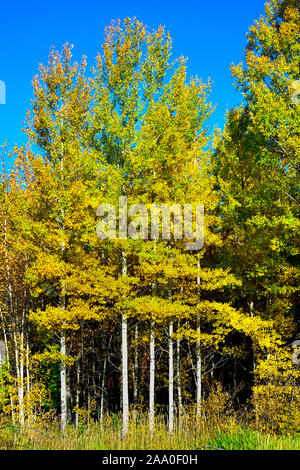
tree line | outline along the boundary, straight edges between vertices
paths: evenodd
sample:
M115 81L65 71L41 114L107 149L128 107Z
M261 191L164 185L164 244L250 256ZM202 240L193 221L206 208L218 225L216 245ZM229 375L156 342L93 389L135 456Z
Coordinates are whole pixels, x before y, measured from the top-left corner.
M297 346L299 273L299 105L297 100L299 84L299 6L295 0L273 0L265 6L265 14L249 30L244 63L232 67L232 73L245 101L227 113L225 128L210 135L207 121L214 109L209 101L210 83L189 76L186 58L172 59L172 40L163 26L152 31L135 18L114 22L106 29L104 43L89 77L85 58L79 63L73 62L71 45L65 44L61 53L52 49L47 65L40 65L39 74L33 78L33 99L24 124L29 143L10 152L14 164L9 172L2 168L0 188L0 254L0 306L3 352L1 372L0 413L21 424L37 413L58 413L63 431L71 421L77 425L86 417L101 421L105 412L122 412L124 436L127 432L130 409L136 417L139 409L148 409L150 433L155 429L155 412L167 413L170 435L176 419L191 409L201 420L203 398L218 383L229 392L235 409L247 404L261 425L286 432L299 426L299 370L296 359L292 361L292 343ZM96 233L98 205L107 203L117 207L122 196L131 204L204 204L204 246L200 251L186 250L186 239L144 239L141 225L135 216L136 238L99 239ZM3 164L7 148L2 146Z

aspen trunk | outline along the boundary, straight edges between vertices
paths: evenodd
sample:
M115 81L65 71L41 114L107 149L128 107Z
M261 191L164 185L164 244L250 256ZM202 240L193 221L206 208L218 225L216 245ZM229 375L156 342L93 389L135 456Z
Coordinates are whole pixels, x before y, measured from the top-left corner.
M5 324L3 313L1 307L0 308L0 318L1 318L3 334L5 347L5 353L7 365L9 368L9 353L8 344L7 333L6 329Z
M60 371L61 393L60 399L61 403L61 428L64 432L67 422L67 386L66 367L64 359L61 363ZM64 208L62 207L60 208L61 216L61 221L58 221L58 226L61 230L62 240L61 248L64 259L65 249L64 219L65 217ZM66 354L66 332L63 328L60 335L60 352L64 357ZM63 312L64 313L66 306L66 298L65 285L63 280L61 286L60 305ZM60 164L62 183L64 187L64 148L62 142L61 147L61 157Z
M24 423L24 336L23 331L21 331L20 338L20 357L19 366L20 370L19 377L19 385L18 390L19 404L20 424L23 425Z
M76 394L75 403L76 407L75 420L75 426L78 427L79 423L79 417L78 410L80 403L80 395L79 391L80 381L80 363L78 359L76 370Z
M60 395L61 406L61 428L64 432L67 422L67 374L66 365L64 360L61 361L60 370L61 396ZM66 332L63 328L60 335L60 351L61 355L66 356ZM66 302L65 289L64 283L62 283L61 294L60 302L62 311L64 311L66 306Z
M149 376L150 374L149 381L149 425L150 433L152 434L154 429L155 407L155 322L152 317L150 325L150 336L149 367ZM152 285L152 296L156 296L156 280ZM156 253L156 242L154 242L154 253Z
M155 384L155 323L152 319L150 327L150 373L149 396L149 424L150 432L152 433L154 429L154 417L155 411L154 413L155 399L155 388L154 390Z
M129 410L128 387L128 352L127 347L128 349L127 342L127 318L123 313L122 318L122 395L123 417L123 428L122 432L123 438L126 434L128 429L128 415Z
M126 315L123 311L122 316L122 398L123 416L123 420L122 437L124 438L127 432L128 428L129 402L128 391L128 355L127 332L127 328L128 328ZM122 252L122 275L124 278L127 274L127 260L125 252Z
M28 335L27 333L26 340L26 377L27 393L29 397L30 389L30 379L29 362L29 344Z
M134 339L135 337L134 356L133 379L133 397L134 405L135 409L136 409L138 402L138 339L139 335L138 328L138 323L136 323L135 328L135 334Z
M178 416L179 424L180 426L183 409L182 402L182 391L181 374L180 353L181 343L179 338L177 336L176 345L176 367L177 381L176 379L177 384L177 388L178 410ZM180 328L180 320L178 320L177 327L177 332L179 332ZM181 290L181 294L183 295L183 285L180 290Z
M202 381L202 369L201 354L200 329L200 315L198 312L197 317L197 335L199 339L197 340L196 345L196 380L197 384L196 386L197 390L196 403L197 407L196 410L197 418L199 418L201 414L201 401L202 393L201 389ZM200 297L200 259L198 262L199 274L199 276L197 276L197 282L199 294L199 299Z
M201 351L200 341L197 341L197 346L196 344L197 350L197 358L196 367L197 387L197 401L196 399L197 405L197 416L200 417L201 411L201 395L202 397L201 388L202 377L201 374L202 374ZM200 334L200 326L198 326L197 329L197 333Z
M10 359L9 354L8 343L7 334L5 326L3 313L0 307L0 314L3 327L3 333L5 345L6 362L8 371L10 370ZM8 395L10 396L11 412L12 424L15 425L16 425L15 413L13 400L11 394Z
M14 318L13 295L12 282L11 284L10 266L8 253L7 246L7 220L5 217L4 222L4 250L6 270L7 278L8 292L9 304L9 308L11 316L11 320L15 319ZM12 414L12 421L15 426L16 423L15 408L12 396L10 395L11 406ZM8 344L7 345L7 354L8 360L9 362ZM16 369L18 375L18 367L16 363ZM15 350L15 355L17 359L17 351ZM8 361L9 367L10 370L10 365Z
M64 361L62 361L61 364L60 370L61 392L61 430L65 430L67 422L67 394L66 371L66 366ZM60 337L60 351L62 355L66 355L66 335L65 331L62 331Z
M20 327L21 329L19 336L19 343L16 348L19 348L19 381L18 388L19 408L20 424L23 425L25 417L24 416L24 357L25 353L24 342L24 338L25 316L25 311L26 293L24 293L24 306L22 314L21 325Z
M173 432L174 426L174 373L173 352L173 338L172 340L173 332L173 322L174 321L170 320L169 325L169 432L170 436Z

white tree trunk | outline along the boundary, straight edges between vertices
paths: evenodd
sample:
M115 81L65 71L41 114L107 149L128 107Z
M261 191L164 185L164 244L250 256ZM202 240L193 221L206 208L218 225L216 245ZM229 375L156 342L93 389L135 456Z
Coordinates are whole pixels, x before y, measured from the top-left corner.
M149 376L150 374L149 381L149 424L150 434L152 434L154 429L155 409L155 322L152 317L150 325L150 336L149 367ZM156 295L156 279L152 285L152 296L155 297ZM156 241L154 241L154 253L156 253Z
M201 411L201 395L202 397L201 388L201 380L202 376L201 371L202 367L201 360L201 350L200 341L197 341L197 346L196 344L197 350L197 358L196 367L197 387L197 400L196 398L197 406L197 416L200 417ZM200 326L198 326L197 329L197 333L200 334Z
M29 361L29 344L28 335L27 333L26 340L26 375L27 393L29 397L30 389L30 378Z
M173 351L173 338L172 340L173 332L173 320L170 320L169 325L169 432L170 436L173 432L174 426L174 372Z
M7 246L7 220L5 217L4 222L4 251L6 268L7 278L8 289L9 307L11 317L10 321L15 323L16 319L14 317L13 294L12 284L11 280L10 269L9 256ZM11 406L12 414L12 421L15 426L16 423L16 417L15 408L12 395L10 395ZM8 344L7 345L7 350L8 366L10 371L11 365L9 361ZM17 362L17 352L15 347L15 356ZM16 362L16 369L18 375L18 366Z
M20 359L19 366L20 370L19 377L19 385L18 390L19 404L20 424L23 425L24 423L24 341L23 324L22 326L22 330L20 336Z
M10 361L8 343L7 334L5 326L4 317L2 311L0 307L0 315L3 327L3 332L5 345L6 361L8 372L10 369ZM11 406L11 412L12 424L16 426L15 411L12 395L13 394L9 393Z
M135 328L135 336L134 357L133 378L133 397L134 405L135 409L136 409L138 402L138 340L139 336L138 327L138 323L136 323Z
M64 361L62 361L61 364L60 370L61 392L61 429L64 431L66 427L67 421L67 395L66 372L66 366ZM66 334L64 330L61 332L60 339L60 351L62 355L66 355Z
M149 424L150 432L152 433L154 429L154 417L155 411L154 413L155 399L155 344L155 323L152 319L150 327L150 365L149 363L150 369L150 373L149 396Z
M61 394L60 398L61 404L61 428L63 431L66 429L67 419L67 388L66 365L64 359L61 361L60 370ZM66 356L66 332L63 328L60 334L60 352L62 356ZM63 281L61 284L61 288L60 305L64 315L66 305L65 285ZM66 248L63 242L63 250Z
M127 433L128 427L129 403L128 388L128 355L127 332L127 318L124 312L122 314L122 396L123 418L123 424L122 433L123 439ZM127 274L127 260L125 252L122 252L122 275L124 278Z
M202 371L201 354L200 329L200 315L198 312L197 319L197 334L199 339L197 340L196 345L196 378L197 386L196 384L197 392L196 402L197 406L196 411L198 419L199 418L201 414L201 399L202 393L201 389L202 381ZM198 262L199 274L199 276L197 276L197 282L199 293L199 299L200 297L200 259Z
M75 426L78 427L79 423L79 417L78 410L80 402L79 383L80 385L80 360L79 358L77 363L76 370L76 396L75 403L76 407L75 420Z
M67 422L67 384L66 369L66 365L64 360L61 361L60 370L61 394L60 398L61 400L61 428L64 432ZM61 249L63 255L65 251L64 219L65 219L64 207L60 207L61 217L61 221L58 220L58 226L61 230L62 240ZM62 310L63 315L66 307L66 299L65 284L62 280L61 285L60 305ZM64 357L66 354L66 332L63 328L60 335L60 352ZM62 183L64 186L64 150L63 143L61 143L61 157L60 164Z

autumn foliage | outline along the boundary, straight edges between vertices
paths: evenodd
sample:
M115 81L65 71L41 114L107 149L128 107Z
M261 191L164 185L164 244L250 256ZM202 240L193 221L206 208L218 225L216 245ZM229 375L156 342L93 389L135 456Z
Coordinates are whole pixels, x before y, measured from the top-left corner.
M293 0L273 0L266 5L265 14L249 30L244 63L232 66L233 77L244 98L243 104L228 112L224 130L209 136L207 121L214 109L209 102L210 84L189 76L187 59L172 59L172 39L162 26L153 31L134 18L113 22L105 31L105 41L90 74L84 57L80 63L73 62L71 45L65 44L61 53L53 50L33 81L33 103L25 122L28 146L12 150L13 166L11 172L2 171L0 183L0 302L1 342L4 353L0 367L0 415L16 425L39 419L60 419L62 429L71 424L102 422L104 415L123 412L123 436L128 432L128 418L149 410L150 435L155 429L155 415L168 413L169 435L190 414L200 423L225 421L228 429L239 421L265 432L295 434L300 428L299 362L291 355L299 347L297 302L299 280L299 105L292 97L299 82L299 5ZM100 203L118 204L119 196L127 196L128 204L205 204L205 246L199 251L185 250L185 240L98 239L96 210Z

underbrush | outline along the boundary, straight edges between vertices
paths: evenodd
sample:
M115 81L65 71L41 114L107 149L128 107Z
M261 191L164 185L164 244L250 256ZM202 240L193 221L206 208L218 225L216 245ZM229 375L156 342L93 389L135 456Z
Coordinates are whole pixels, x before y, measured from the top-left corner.
M131 418L126 438L122 439L121 429L122 425L122 414L105 415L101 423L80 424L78 428L70 424L64 432L60 431L59 423L54 420L50 423L40 420L25 423L22 427L7 424L0 427L0 449L70 450L190 450L220 449L225 450L279 450L300 449L300 436L279 436L264 434L247 427L239 427L236 422L228 420L218 422L205 419L197 422L194 415L185 415L181 420L176 422L173 435L169 435L167 423L164 415L157 415L153 434L149 433L148 414L138 414L137 419Z

